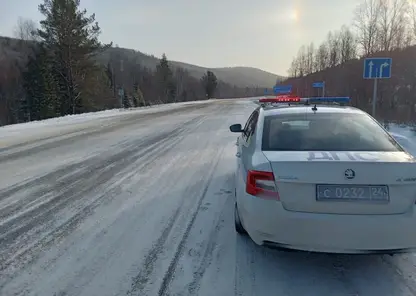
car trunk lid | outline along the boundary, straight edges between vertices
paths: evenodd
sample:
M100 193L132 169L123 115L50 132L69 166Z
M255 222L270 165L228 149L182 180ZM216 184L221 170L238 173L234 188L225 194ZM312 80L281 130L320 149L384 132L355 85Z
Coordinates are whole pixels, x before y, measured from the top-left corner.
M414 204L416 197L416 164L414 158L406 152L333 152L317 151L311 152L305 151L264 151L263 153L270 162L274 174L277 187L283 207L289 211L336 214L399 214L408 211Z

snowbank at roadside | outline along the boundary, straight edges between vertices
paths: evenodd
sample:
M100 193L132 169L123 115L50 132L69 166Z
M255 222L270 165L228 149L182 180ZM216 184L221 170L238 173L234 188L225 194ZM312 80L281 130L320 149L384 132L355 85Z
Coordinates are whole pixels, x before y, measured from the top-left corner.
M155 105L144 107L133 108L125 109L111 109L103 111L84 113L82 114L70 115L43 120L10 125L0 127L0 138L9 132L20 131L30 129L50 127L56 128L58 125L62 125L82 123L88 121L116 116L121 116L127 113L140 113L144 112L146 113L159 112L164 110L173 109L186 105L195 104L202 104L212 101L210 100L205 100L203 101L197 101L178 103L165 104Z
M212 100L205 100L203 101L195 101L176 103L155 105L143 107L124 109L113 109L102 111L79 114L53 118L44 120L10 125L0 127L0 149L8 147L17 144L34 140L42 139L75 132L95 125L100 126L110 119L123 116L130 114L148 114L180 108L189 105L212 103Z

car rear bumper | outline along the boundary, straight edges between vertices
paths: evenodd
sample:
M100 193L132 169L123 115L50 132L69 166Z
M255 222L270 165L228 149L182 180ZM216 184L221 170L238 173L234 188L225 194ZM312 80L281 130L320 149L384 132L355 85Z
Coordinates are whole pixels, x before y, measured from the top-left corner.
M245 228L254 242L260 245L266 245L292 249L319 252L342 253L392 253L411 252L416 250L416 214L412 211L399 215L353 215L317 214L286 211L280 202L259 199L246 194L238 206L241 219Z

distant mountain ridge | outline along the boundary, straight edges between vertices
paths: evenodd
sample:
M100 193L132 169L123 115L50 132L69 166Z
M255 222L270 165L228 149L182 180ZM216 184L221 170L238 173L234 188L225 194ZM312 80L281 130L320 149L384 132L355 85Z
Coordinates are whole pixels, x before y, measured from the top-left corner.
M191 76L199 79L209 70L215 74L220 81L239 87L249 87L270 88L275 85L277 80L284 80L285 77L256 68L252 67L230 67L212 68L204 67L178 61L170 61L172 68L181 67L189 72ZM118 47L112 47L98 55L98 60L105 65L112 59L117 59L122 60L126 63L136 63L151 69L155 69L160 59L152 55L149 55L136 50ZM24 53L21 51L33 42L29 41L25 41L8 37L0 36L0 53L7 53L6 56L23 57Z
M282 80L285 78L279 75L262 70L257 68L251 67L245 67L241 66L233 67L209 68L199 66L176 61L172 61L172 65L177 65L188 70L192 75L200 77L208 70L212 71L216 75L218 79L222 80L228 83L243 87L245 86L250 87L271 87L276 84L276 80Z
M170 61L170 64L174 67L180 67L186 69L193 76L199 78L208 70L212 71L216 75L218 79L230 84L231 84L241 87L267 87L269 88L275 85L277 80L283 80L285 77L253 67L231 67L211 68L194 65L188 63L177 61ZM148 55L141 52L130 49L117 47L113 47L103 54L106 55L117 54L121 56L127 56L130 60L134 60L144 66L154 69L159 62L160 59L152 55Z

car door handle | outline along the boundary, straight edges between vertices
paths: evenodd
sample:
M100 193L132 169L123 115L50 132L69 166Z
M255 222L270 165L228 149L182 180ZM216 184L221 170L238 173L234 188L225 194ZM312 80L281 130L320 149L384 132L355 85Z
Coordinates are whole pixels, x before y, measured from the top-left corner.
M241 153L239 152L237 152L236 155L236 157L241 157Z

